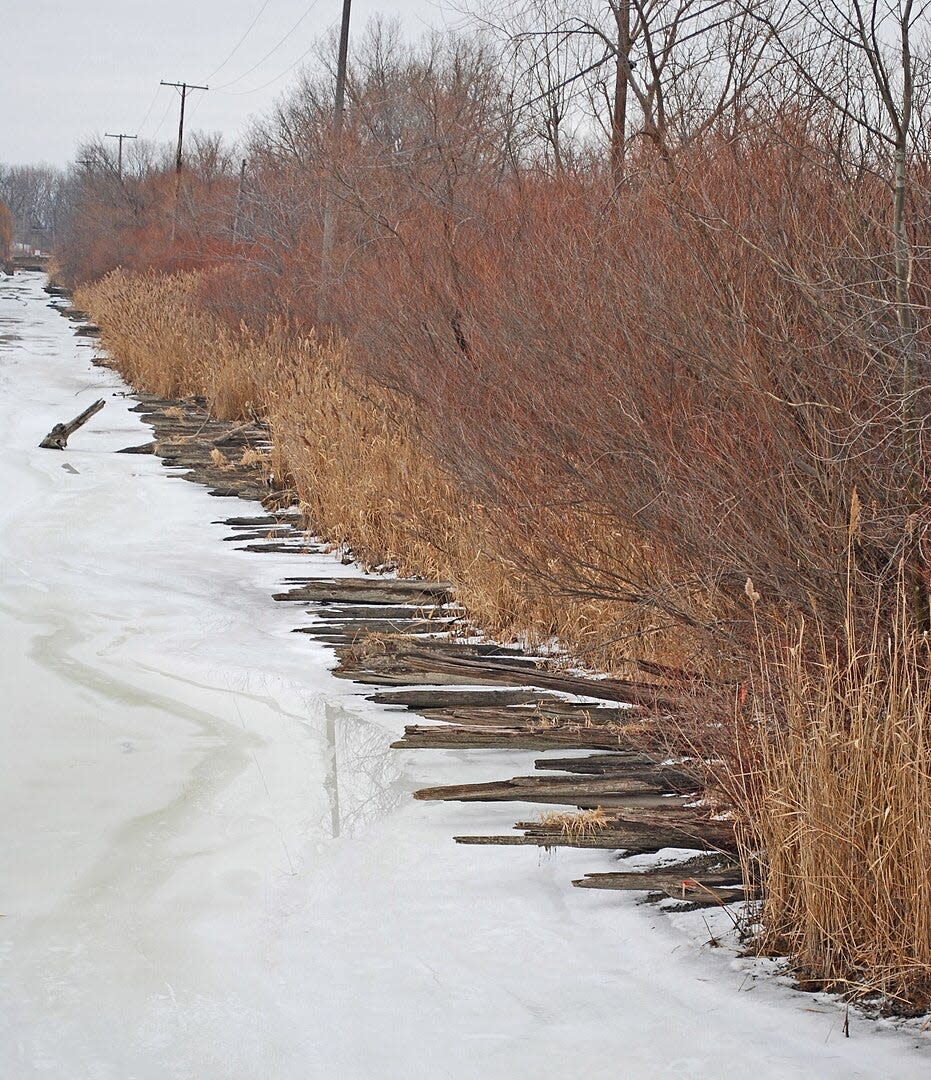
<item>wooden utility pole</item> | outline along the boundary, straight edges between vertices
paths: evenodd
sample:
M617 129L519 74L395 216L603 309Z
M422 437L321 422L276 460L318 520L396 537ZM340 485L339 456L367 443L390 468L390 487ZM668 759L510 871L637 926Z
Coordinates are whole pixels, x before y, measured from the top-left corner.
M239 228L242 200L243 200L245 181L245 175L247 167L247 159L243 158L241 162L239 181L235 203L232 227L232 239L234 244L238 241L239 235Z
M627 104L630 81L631 63L630 59L631 43L631 0L614 0L612 6L617 28L617 43L614 97L611 121L611 145L610 158L613 183L616 191L623 181L626 150Z
M118 139L118 175L121 180L122 178L123 148L123 140L133 140L137 139L138 135L131 135L123 133L115 134L105 133L105 137Z
M337 222L337 209L332 178L327 178L327 187L325 199L321 261L321 276L318 300L318 323L326 322L328 294L332 275L332 254L335 243ZM351 4L351 0L343 0L337 71L334 114L331 135L331 166L335 165L339 142L343 127Z
M174 244L176 235L181 178L183 163L183 142L186 98L189 90L209 90L208 86L161 80L160 85L173 87L179 91L181 99L178 137L176 159L176 173L171 231L171 243Z
M183 161L183 140L186 98L189 90L209 90L208 86L189 84L185 82L171 82L162 80L160 85L173 87L179 91L181 99L179 127L176 161L176 174L181 175Z

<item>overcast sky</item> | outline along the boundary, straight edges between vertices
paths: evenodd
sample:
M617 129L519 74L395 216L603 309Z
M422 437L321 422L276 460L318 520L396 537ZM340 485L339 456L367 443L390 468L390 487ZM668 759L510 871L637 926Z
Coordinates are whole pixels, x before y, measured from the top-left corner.
M342 0L146 0L0 0L2 51L0 73L0 163L48 162L60 165L72 159L79 141L106 132L123 132L164 139L176 137L178 92L157 86L160 79L206 83L216 89L190 97L190 127L237 135L253 113L262 112L289 84L313 42L339 20ZM457 17L444 13L443 0L353 0L352 28L357 31L377 12L400 17L409 35L455 22Z

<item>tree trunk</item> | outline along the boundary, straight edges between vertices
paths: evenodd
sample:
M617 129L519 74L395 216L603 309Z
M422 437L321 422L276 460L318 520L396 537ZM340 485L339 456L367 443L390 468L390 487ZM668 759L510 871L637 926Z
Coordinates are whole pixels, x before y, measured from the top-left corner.
M630 0L619 0L614 7L617 30L616 74L611 126L611 153L610 158L613 183L615 188L619 187L623 180L626 149L626 120L629 83L630 23Z
M69 422L56 424L38 446L42 448L64 450L67 445L68 439L76 430L82 426L104 407L105 403L104 399L99 399Z

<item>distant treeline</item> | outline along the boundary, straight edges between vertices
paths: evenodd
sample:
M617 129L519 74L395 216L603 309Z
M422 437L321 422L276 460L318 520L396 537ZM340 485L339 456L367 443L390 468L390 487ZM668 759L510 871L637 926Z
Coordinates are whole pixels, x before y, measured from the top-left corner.
M5 165L0 162L0 201L6 205L11 215L14 241L30 247L49 251L55 247L62 224L66 221L69 208L77 194L73 172L46 165Z

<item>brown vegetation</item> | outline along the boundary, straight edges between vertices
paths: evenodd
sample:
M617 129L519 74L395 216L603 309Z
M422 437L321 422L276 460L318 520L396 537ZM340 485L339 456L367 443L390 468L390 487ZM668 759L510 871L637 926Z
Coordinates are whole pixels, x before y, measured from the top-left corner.
M878 622L860 638L851 620L847 640L840 642L801 622L765 644L757 684L753 764L742 777L741 803L752 807L753 840L765 853L765 891L762 912L762 948L794 956L809 982L857 998L880 995L895 1012L914 1013L931 1009L931 850L928 838L928 813L931 806L931 688L928 683L929 641L908 629L903 590L898 624L888 636Z
M535 58L533 92L488 46L460 37L407 47L384 25L371 31L352 68L350 109L338 146L330 145L330 82L310 74L253 135L242 185L222 147L205 140L194 149L175 200L173 177L154 160L120 179L104 157L83 178L58 263L102 328L105 342L129 381L164 396L203 395L221 418L263 414L272 427L274 475L291 477L318 529L367 559L450 580L475 619L498 633L559 640L575 659L612 670L636 664L684 688L697 702L688 738L719 765L719 783L735 794L754 860L766 880L765 942L790 949L802 969L822 982L924 1004L931 975L931 944L923 913L931 873L921 844L929 797L925 740L928 468L922 428L928 411L930 160L916 84L923 76L907 13L875 8L883 33L870 39L815 2L785 6L785 23L760 5L674 4L618 6L611 26L589 26L617 74L609 92L577 41L570 11L543 27L566 78ZM323 205L329 192L340 204L332 281L319 281ZM513 13L499 25L512 61L543 40ZM593 136L606 92L609 117L604 153Z

